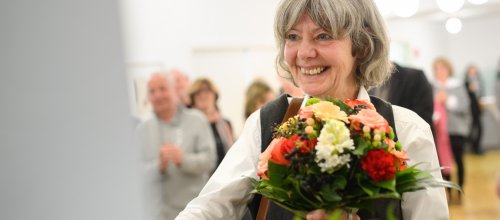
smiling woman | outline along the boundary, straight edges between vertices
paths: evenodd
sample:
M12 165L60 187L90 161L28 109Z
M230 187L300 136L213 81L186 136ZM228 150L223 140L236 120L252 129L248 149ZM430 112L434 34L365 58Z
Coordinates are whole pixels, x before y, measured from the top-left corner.
M408 166L420 163L427 164L423 169L434 169L439 167L432 134L427 123L414 113L406 109L391 105L373 97L369 97L366 88L382 83L389 75L391 68L389 57L389 43L384 23L372 0L349 1L345 0L282 0L278 7L275 19L275 35L278 45L277 66L285 71L283 76L291 80L306 93L304 98L308 99L311 95L321 99L331 98L348 99L358 99L376 103L377 110L384 112L385 118L393 118L398 139L407 152ZM267 104L248 118L242 133L198 197L191 201L176 219L241 219L247 203L252 200L251 209L253 216L257 216L260 198L251 194L253 181L257 179L257 164L259 153L267 148L271 142L273 124L281 121L288 107L289 99L284 95ZM444 190L440 188L431 188L403 194L401 201L380 201L374 216L369 213L358 213L363 218L376 218L387 219L387 207L394 207L394 212L388 212L398 219L431 219L448 218L448 212ZM267 219L292 219L294 215L271 202L267 215ZM325 212L308 210L308 219L327 219ZM441 179L440 173L432 173L434 178ZM266 210L266 202L261 202L262 210ZM298 104L295 99L292 103Z

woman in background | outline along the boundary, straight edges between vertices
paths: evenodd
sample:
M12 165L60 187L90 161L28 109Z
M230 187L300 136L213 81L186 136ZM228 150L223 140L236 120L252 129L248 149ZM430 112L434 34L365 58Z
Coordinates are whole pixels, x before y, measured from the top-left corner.
M245 113L245 119L249 117L249 116L263 105L269 101L275 98L275 94L271 87L264 81L258 79L253 81L247 89L246 92Z
M463 161L464 147L465 142L470 130L470 103L466 88L459 80L452 78L453 74L453 69L449 61L444 58L438 58L433 62L433 67L436 81L435 81L434 86L435 98L437 102L445 107L448 121L448 131L453 155L457 168L458 183L463 189L464 179L464 165ZM460 202L460 193L458 199Z
M472 148L473 154L482 154L483 152L480 147L481 138L482 134L481 109L479 101L480 98L483 94L483 88L481 79L480 74L478 68L474 65L469 65L466 72L465 77L465 86L466 86L470 101L470 110L472 114L472 120L470 132L468 136L468 140Z
M217 105L217 101L219 96L218 91L214 84L210 80L206 78L198 78L192 85L189 92L189 96L191 100L191 107L198 109L204 113L210 123L216 144L217 154L218 158L217 161L217 166L220 164L230 146L233 144L233 137L232 128L230 123L227 119L223 118L221 114Z

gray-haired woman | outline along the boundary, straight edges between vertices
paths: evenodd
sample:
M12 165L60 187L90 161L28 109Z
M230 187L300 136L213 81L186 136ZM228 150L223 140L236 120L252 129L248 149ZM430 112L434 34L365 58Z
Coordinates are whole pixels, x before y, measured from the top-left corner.
M366 91L367 87L378 85L388 78L391 68L389 57L389 41L383 20L372 0L283 0L279 5L275 20L275 34L279 50L277 58L277 67L286 71L286 76L304 91L306 100L309 96L321 98L331 97L343 99L353 99L372 100ZM197 198L191 201L177 219L241 219L247 206L254 196L249 192L253 189L248 177L257 179L257 163L260 152L270 141L269 134L273 130L266 128L265 110L279 102L272 102L250 116L239 139L233 146L222 163ZM410 159L409 165L421 162L425 163L429 169L439 167L436 151L431 131L428 124L412 111L392 105L395 127L399 140L406 147L407 155ZM448 219L448 211L444 188L431 188L415 192L403 194L402 202L396 208L401 211L397 217L401 219ZM267 219L291 219L293 216L277 209L270 208ZM308 219L326 219L327 215L321 211L315 211L308 214ZM440 172L434 172L435 178L441 178Z

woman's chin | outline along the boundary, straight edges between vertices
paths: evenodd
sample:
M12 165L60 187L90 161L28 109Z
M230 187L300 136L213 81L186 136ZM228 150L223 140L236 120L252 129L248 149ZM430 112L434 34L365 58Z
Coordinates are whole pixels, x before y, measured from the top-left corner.
M319 88L303 88L304 93L313 97L321 97L323 96L321 95L325 93L319 90L317 89Z

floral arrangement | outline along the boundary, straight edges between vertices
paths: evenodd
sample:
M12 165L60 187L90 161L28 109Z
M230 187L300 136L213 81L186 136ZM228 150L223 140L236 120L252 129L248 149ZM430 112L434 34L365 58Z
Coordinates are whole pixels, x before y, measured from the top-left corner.
M379 114L371 103L358 100L349 100L343 101L335 99L320 100L315 97L307 101L306 106L300 109L298 114L279 125L274 130L273 140L265 151L259 157L258 169L259 181L254 181L255 187L254 193L263 195L298 216L305 217L309 211L320 209L331 211L337 209L357 210L362 209L371 209L370 204L374 199L385 198L401 199L402 193L440 186L459 188L456 184L442 180L435 179L429 172L417 169L418 164L410 167L406 165L407 158L401 144L394 140L394 133L386 119Z

